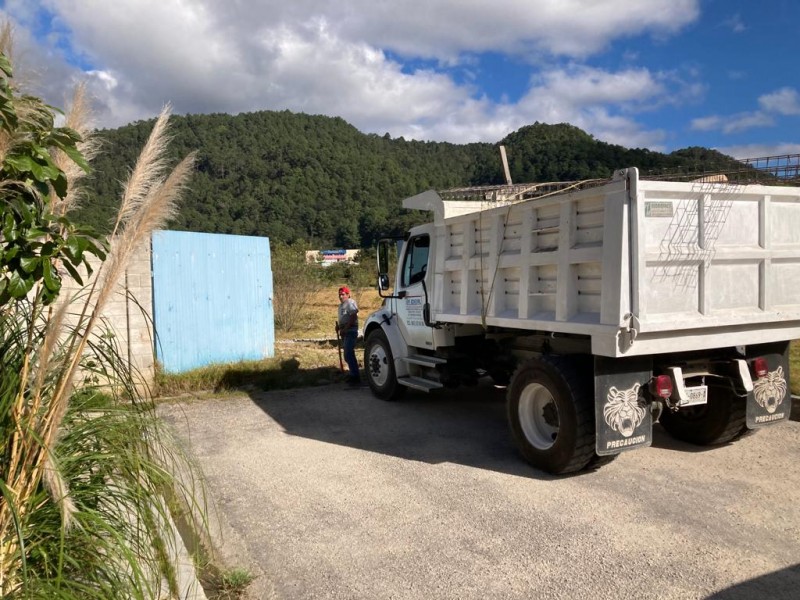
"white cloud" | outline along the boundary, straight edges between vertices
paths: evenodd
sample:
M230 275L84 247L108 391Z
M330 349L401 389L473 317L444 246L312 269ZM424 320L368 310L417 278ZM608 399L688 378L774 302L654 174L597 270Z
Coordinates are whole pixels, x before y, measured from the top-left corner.
M731 116L721 120L721 131L726 134L730 134L739 132L754 128L773 126L775 123L774 119L769 115L757 111L750 113L743 113Z
M56 33L50 49L69 47L73 63L81 65L97 100L100 125L111 127L155 115L167 101L172 103L176 113L240 112L266 109L302 111L343 117L361 130L424 139L444 139L455 142L496 141L517 127L537 120L549 122L569 121L605 140L661 140L662 132L647 132L629 115L659 101L668 85L678 85L661 75L634 68L613 72L574 65L564 69L550 68L532 82L530 92L518 103L487 100L468 83L460 84L439 71L409 68L393 57L433 59L441 64L479 66L475 57L485 51L516 54L524 64L543 64L558 57L585 58L623 37L674 34L699 17L699 0L652 0L644 4L621 0L442 0L437 2L353 0L238 1L198 0L40 0ZM31 28L42 15L34 12L30 0L7 0L6 9Z
M629 147L647 147L659 149L665 138L664 132L660 130L648 131L630 117L612 113L607 105L614 105L632 111L663 95L663 85L647 70L639 69L611 72L585 67L573 67L565 70L550 70L536 78L533 86L518 105L518 112L523 124L538 120L550 123L568 122L589 132L599 139Z
M762 95L758 99L761 110L749 112L744 112L726 116L714 115L693 119L690 126L695 131L720 131L726 134L738 133L750 129L775 126L776 122L775 115L789 116L794 115L800 115L800 94L794 89L787 86L769 94Z
M618 104L637 103L662 94L664 90L661 84L655 80L651 73L645 69L630 69L614 73L594 68L578 66L567 70L555 70L547 71L538 78L542 84L533 88L532 93L543 90L563 103L579 106L589 104Z
M715 115L698 118L693 119L690 124L690 129L698 131L711 131L721 129L723 121L722 117Z
M340 2L327 2L325 15L339 24L343 37L362 39L407 55L439 58L457 55L462 52L480 52L490 50L526 55L544 52L574 57L585 57L603 49L611 40L645 33L672 34L699 17L699 3L694 0L655 0L634 3L624 0L497 0L491 3L480 0L443 0L423 3L416 0L397 0L393 2L375 2L371 0L354 0L346 3L349 9L342 7ZM336 16L343 12L347 15L343 20Z
M747 112L724 116L714 115L691 120L690 129L698 131L720 131L725 134L730 134L742 132L749 129L775 126L775 120L771 115L758 111L753 112Z
M136 95L128 82L121 83L113 74L105 71L92 70L85 73L83 80L87 83L87 90L94 100L94 105L93 109L98 126L102 127L107 125L103 117L109 115L114 115L115 120L119 119L120 123L130 123L148 116L142 114L142 107L132 100Z
M716 148L721 152L738 159L762 157L778 156L794 154L800 154L800 143L795 143L782 142L773 144L752 144L738 145Z
M595 137L609 143L621 145L630 148L640 148L644 147L657 151L665 151L663 144L666 138L666 133L662 130L644 130L639 123L625 117L610 115L604 108L592 108L576 119L576 124L594 133Z
M235 36L243 46L262 31L300 28L317 21L328 22L333 36L349 42L362 42L406 55L445 59L467 52L497 51L517 53L544 52L569 56L585 57L604 48L612 40L646 33L673 34L699 17L699 0L650 0L646 3L631 3L625 0L497 0L491 3L480 0L442 0L424 3L414 0L379 2L372 0L331 0L325 3L313 0L238 2L159 0L41 0L74 30L78 43L94 47L123 46L117 35L129 38L146 31L152 37L166 31L175 48L188 42L188 49ZM192 41L194 35L201 32L205 35Z
M403 73L399 64L387 60L383 53L365 45L345 44L322 28L316 38L307 39L287 31L281 38L265 41L268 50L276 56L271 68L270 90L255 89L256 96L265 91L279 104L289 104L302 111L337 115L369 131L394 128L408 122L414 123L434 115L446 115L470 105L469 89L456 86L447 76L424 70L409 74ZM307 69L310 63L316 65L314 70Z
M744 23L740 14L736 13L737 14L732 15L723 22L723 25L728 28L734 33L742 33L747 30L747 28Z
M796 90L787 86L772 93L761 96L758 100L760 106L766 111L784 115L800 115L800 96Z

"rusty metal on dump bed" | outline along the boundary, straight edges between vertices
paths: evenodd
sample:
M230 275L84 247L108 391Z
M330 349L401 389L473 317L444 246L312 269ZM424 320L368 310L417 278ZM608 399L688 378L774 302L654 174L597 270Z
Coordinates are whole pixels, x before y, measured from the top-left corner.
M686 181L700 181L739 184L737 185L752 184L791 186L800 184L800 154L780 155L733 160L724 166L712 165L700 165L701 168L676 172L642 171L641 178L651 180Z
M800 185L800 153L743 159L731 159L723 166L716 164L702 165L695 168L686 168L682 171L640 171L640 179L713 183L778 185L783 186ZM491 185L454 188L437 192L443 200L477 200L493 203L503 204L544 197L593 187L605 184L611 181L611 177L573 181Z
M443 200L479 200L493 202L515 202L598 186L609 182L611 178L591 179L576 181L494 185L454 188L438 192Z

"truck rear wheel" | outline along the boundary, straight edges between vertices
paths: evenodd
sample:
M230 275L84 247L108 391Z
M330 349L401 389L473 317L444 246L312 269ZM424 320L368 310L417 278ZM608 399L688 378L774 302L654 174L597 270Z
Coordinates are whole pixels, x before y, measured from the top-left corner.
M398 385L391 348L385 333L380 329L375 329L368 335L365 347L364 363L367 380L373 394L379 398L390 401L398 399L405 393L406 387Z
M592 390L586 383L592 381L592 373L587 369L580 369L575 359L551 356L543 356L523 363L515 372L507 392L509 424L513 438L519 451L528 462L535 467L554 474L563 474L578 471L587 466L594 456L595 444L595 434Z
M714 445L727 443L736 439L746 432L746 399L735 395L731 389L713 386L708 388L708 399L706 404L684 408L676 412L664 410L659 420L664 429L675 438L698 445Z

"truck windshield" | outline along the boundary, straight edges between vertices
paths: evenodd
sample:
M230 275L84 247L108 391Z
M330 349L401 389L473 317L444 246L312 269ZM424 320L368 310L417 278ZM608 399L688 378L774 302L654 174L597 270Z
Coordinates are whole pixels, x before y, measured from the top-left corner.
M405 287L419 282L423 280L426 274L430 243L429 235L423 235L411 239L408 244L403 266L402 285Z

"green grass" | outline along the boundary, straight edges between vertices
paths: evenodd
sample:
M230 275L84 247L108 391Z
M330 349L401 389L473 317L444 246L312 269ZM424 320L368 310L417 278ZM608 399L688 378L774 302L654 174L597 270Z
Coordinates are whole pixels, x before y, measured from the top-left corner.
M254 577L248 572L242 569L233 569L221 574L215 586L210 593L211 600L236 600L242 597L248 585L253 581Z
M800 341L792 341L790 348L789 362L790 364L790 385L792 394L800 394Z
M223 393L232 391L275 390L331 384L341 380L342 376L339 368L338 355L335 342L282 343L277 342L276 357L262 360L210 365L183 373L171 374L158 370L155 379L156 396L164 398L189 393L205 391Z

